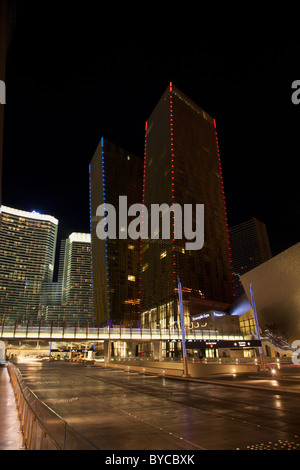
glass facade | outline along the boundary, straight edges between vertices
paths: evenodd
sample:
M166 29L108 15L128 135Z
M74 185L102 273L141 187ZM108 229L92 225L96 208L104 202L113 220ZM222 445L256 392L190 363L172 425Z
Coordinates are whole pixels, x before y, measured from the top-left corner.
M254 317L252 318L247 318L245 319L241 318L240 322L240 326L241 332L244 336L249 335L256 335L256 329Z
M60 300L52 304L48 301L45 311L45 319L46 323L54 322L63 323L67 326L72 325L76 322L77 325L93 325L94 320L93 313L93 299L92 282L91 259L91 238L90 234L82 233L72 233L67 240L62 240L61 244L59 261L58 282L53 284L55 291L59 290Z
M245 293L244 289L240 280L240 276L269 260L272 256L267 230L265 224L254 218L252 219L229 229L232 254L232 263L234 275L234 290L236 297L238 297Z
M140 240L120 239L119 234L116 239L109 239L103 240L98 237L96 232L98 223L102 218L97 216L97 208L103 204L111 204L116 210L117 227L121 229L118 223L120 214L119 209L119 196L127 196L127 207L142 201L142 176L143 160L105 139L102 139L94 155L90 165L90 211L92 246L92 263L95 321L98 325L117 324L136 324L138 320L140 299L139 294Z
M28 321L37 321L40 317L40 298L53 279L54 261L58 226L58 222L54 217L33 212L28 212L2 206L0 234L0 317L8 323L16 321L20 323Z
M204 204L204 247L199 250L186 249L187 238L177 239L173 236L169 239L144 240L141 251L142 261L141 285L142 313L142 324L148 326L150 315L156 323L163 324L167 327L178 320L178 301L177 276L180 277L184 300L197 299L197 312L215 308L221 309L232 302L232 277L230 261L229 242L223 183L215 121L183 93L170 84L147 121L145 144L143 200L148 209L149 217L148 225L151 226L150 204L179 204L184 211L184 204L193 204L193 227L195 227L195 218L196 204ZM165 308L168 304L174 306L165 314ZM171 217L171 226L174 235L174 218ZM161 236L161 227L157 228ZM156 309L156 317L152 312ZM185 313L189 316L189 308Z

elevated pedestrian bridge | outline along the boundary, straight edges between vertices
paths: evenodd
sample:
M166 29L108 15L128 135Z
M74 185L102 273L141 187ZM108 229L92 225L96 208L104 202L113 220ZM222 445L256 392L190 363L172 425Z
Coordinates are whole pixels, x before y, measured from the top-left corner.
M182 335L181 330L173 328L167 329L136 328L114 327L97 328L89 327L81 328L83 327L45 326L39 326L3 325L0 329L0 339L7 341L21 340L40 341L101 341L105 340L120 341L163 341L182 340ZM185 338L187 341L192 340L219 340L244 341L243 335L221 335L214 330L191 330L187 329L185 332Z

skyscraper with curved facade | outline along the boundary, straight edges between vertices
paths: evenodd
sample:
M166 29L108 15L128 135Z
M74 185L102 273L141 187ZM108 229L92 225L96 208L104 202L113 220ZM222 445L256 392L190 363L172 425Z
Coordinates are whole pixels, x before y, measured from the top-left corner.
M46 285L50 285L53 279L54 264L58 225L58 220L50 215L40 214L36 212L30 212L2 206L1 214L0 239L0 318L7 322L16 322L20 323L30 321L34 322L40 320L40 295Z
M45 319L48 324L52 321L63 322L67 325L81 325L93 324L93 302L92 281L91 258L91 235L87 233L80 233L74 232L66 239L61 241L57 288L60 297L58 303L55 297L52 305L47 305L45 311ZM54 282L53 286L56 287Z

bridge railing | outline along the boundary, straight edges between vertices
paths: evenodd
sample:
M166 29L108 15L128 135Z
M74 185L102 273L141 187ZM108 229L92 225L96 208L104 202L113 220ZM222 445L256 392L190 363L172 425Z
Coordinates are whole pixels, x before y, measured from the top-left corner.
M11 381L14 391L20 424L20 430L23 435L23 447L28 450L100 450L82 435L44 403L38 399L36 395L32 392L24 382L20 371L13 365L9 363L8 368Z

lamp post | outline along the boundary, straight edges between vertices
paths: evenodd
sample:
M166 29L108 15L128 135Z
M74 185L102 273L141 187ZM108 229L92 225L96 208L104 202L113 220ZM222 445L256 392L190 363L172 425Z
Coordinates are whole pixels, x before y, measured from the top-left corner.
M261 339L259 326L256 308L253 290L252 285L252 283L250 283L250 292L252 307L254 313L254 317L256 329L256 332L257 340L261 342ZM263 372L264 370L264 362L263 351L262 346L259 346L259 350L261 362L261 368Z
M177 275L178 287L179 302L180 312L181 332L182 334L182 346L183 358L184 372L183 377L188 377L189 376L188 371L187 352L186 351L185 332L184 317L183 306L182 293L182 289L180 279Z

